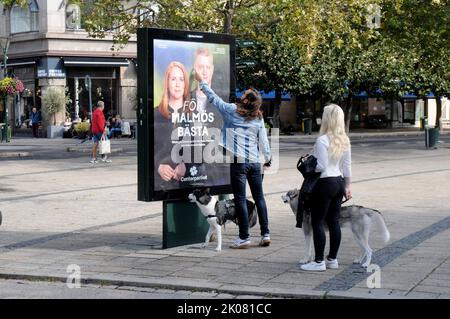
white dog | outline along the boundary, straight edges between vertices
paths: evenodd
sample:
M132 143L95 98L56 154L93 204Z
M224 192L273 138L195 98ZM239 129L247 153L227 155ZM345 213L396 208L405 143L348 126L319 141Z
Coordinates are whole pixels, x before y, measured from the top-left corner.
M374 222L378 225L385 243L389 241L390 235L383 218L382 214L376 210L355 205L348 206L342 206L341 209L339 221L340 225L344 227L349 225L352 231L355 240L362 250L361 256L353 262L363 265L361 267L366 267L370 264L372 256L372 250L369 245L369 237L371 224ZM300 260L300 263L307 263L313 260L312 251L312 229L310 212L304 213L302 226L305 238L306 250L304 259ZM297 212L299 192L296 188L281 196L284 203L289 203L294 214L296 217ZM325 230L328 226L324 223Z
M209 194L209 188L203 190L199 189L194 190L188 197L191 202L197 204L210 226L206 235L205 242L201 245L204 249L208 244L212 235L216 232L217 238L217 244L216 251L221 251L222 247L222 226L231 221L237 224L237 217L235 211L234 200L223 200L219 201ZM249 227L253 227L256 223L257 219L257 212L255 204L247 199L247 206L249 214Z

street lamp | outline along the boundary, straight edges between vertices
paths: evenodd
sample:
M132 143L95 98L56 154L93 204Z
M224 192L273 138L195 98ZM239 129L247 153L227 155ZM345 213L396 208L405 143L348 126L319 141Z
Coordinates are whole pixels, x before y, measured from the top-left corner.
M9 47L10 41L10 37L4 36L0 36L0 49L2 53L3 57L3 68L4 78L6 78L8 73L7 72L7 63L8 57L7 55ZM9 142L8 131L9 130L8 125L8 113L7 98L7 94L5 94L3 98L3 101L5 113L5 138L6 142Z
M4 36L0 36L0 49L2 53L3 59L3 65L4 77L8 76L7 75L7 61L8 57L7 54L9 47L10 41L10 37Z

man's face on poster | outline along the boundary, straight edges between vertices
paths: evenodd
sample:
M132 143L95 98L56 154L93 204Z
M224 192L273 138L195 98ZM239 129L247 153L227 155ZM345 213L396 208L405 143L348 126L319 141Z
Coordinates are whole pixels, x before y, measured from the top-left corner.
M206 82L210 87L211 85L212 77L214 70L213 59L211 55L208 56L204 55L197 55L194 65L194 68L196 73L200 74L202 80Z

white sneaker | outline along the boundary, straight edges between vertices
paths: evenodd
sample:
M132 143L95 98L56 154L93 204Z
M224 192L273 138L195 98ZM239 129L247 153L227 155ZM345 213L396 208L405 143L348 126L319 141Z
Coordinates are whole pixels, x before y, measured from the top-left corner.
M326 268L331 269L338 269L339 267L337 259L332 259L326 258L325 260Z
M270 245L271 243L270 235L268 234L264 234L266 235L261 236L261 242L260 240L259 246L266 247Z
M326 266L324 261L318 263L314 261L311 262L307 264L301 265L301 269L307 271L324 271L326 270Z
M102 159L100 160L104 163L112 163L112 160L108 159Z
M89 162L92 164L95 164L99 162L95 159L93 159Z
M230 248L237 249L244 249L248 248L251 242L249 239L245 239L245 240L238 238L234 241L234 242L230 247Z

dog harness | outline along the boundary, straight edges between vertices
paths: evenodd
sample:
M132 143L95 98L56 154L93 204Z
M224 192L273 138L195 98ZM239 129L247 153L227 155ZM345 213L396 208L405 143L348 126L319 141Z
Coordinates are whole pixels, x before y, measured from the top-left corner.
M234 199L225 200L217 201L214 208L216 215L208 215L204 217L207 219L212 218L216 218L219 225L225 225L226 221L231 221L236 224L238 224L238 217L236 213L236 209ZM247 201L247 208L249 216L249 227L252 228L256 224L258 215L256 209L255 204L248 200Z
M234 221L232 222L237 223L237 217L235 213L235 207L234 200L230 199L232 200L221 201L217 201L214 208L216 215L209 215L205 216L206 219L213 218L217 218L217 222L219 225L223 225L229 220Z

